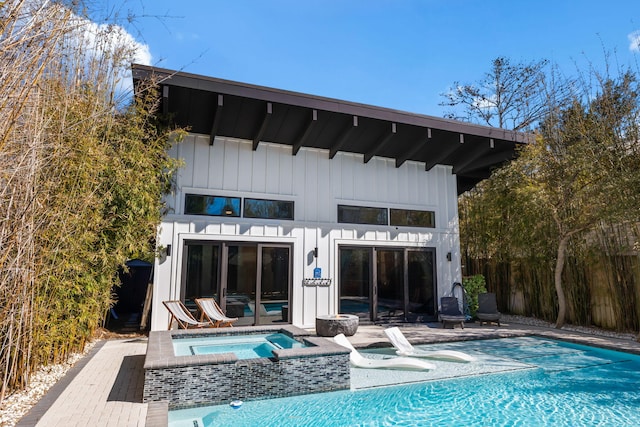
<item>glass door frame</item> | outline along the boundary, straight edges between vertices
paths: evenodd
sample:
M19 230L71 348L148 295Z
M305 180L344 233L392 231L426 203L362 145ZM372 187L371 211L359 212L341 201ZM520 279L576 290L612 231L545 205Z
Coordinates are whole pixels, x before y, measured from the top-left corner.
M260 241L238 241L202 239L195 238L183 240L183 245L182 268L180 286L180 297L183 302L186 297L186 290L188 255L187 246L192 245L214 246L219 248L218 270L217 285L215 291L220 307L226 312L227 306L229 271L229 246L247 246L256 248L256 267L255 308L252 324L260 324L260 309L262 289L262 267L263 259L262 254L264 248L288 248L287 282L286 286L287 292L287 299L286 306L291 307L292 296L293 256L293 243L280 243ZM286 310L287 318L282 320L286 323L290 323L291 315L291 310Z
M289 244L283 244L264 242L257 243L257 261L256 292L255 305L256 309L254 315L255 315L254 322L256 325L260 325L260 311L258 308L262 302L262 286L263 248L284 248L288 249L287 284L287 300L286 305L290 308L291 301L293 264L292 260L293 246ZM287 309L287 319L281 319L286 323L290 323L291 312ZM222 282L226 285L226 281Z
M379 297L378 280L378 251L395 251L402 252L403 284L403 295L402 299L403 311L403 317L406 321L410 306L409 283L409 252L422 252L431 253L432 267L432 288L434 296L432 307L434 315L428 315L435 320L437 311L437 290L438 292L437 280L436 247L430 247L391 246L377 245L358 245L340 244L338 248L338 306L340 311L342 292L342 264L341 259L342 249L353 249L368 250L369 254L369 320L374 321L379 320L378 313L378 301Z

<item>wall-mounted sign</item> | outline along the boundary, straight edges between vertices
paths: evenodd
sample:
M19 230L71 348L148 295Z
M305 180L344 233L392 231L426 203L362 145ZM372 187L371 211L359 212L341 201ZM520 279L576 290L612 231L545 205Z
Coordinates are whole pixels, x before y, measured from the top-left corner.
M322 269L318 267L315 267L313 271L313 278L316 279L320 279L322 276Z

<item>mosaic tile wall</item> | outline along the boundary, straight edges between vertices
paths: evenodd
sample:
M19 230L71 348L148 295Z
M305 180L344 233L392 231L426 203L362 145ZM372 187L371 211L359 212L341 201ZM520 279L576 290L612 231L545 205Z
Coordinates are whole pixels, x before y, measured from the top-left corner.
M275 350L272 358L238 359L232 354L188 356L174 356L171 338L178 332L184 336L193 336L193 331L163 331L150 333L145 368L144 402L167 401L171 410L209 404L222 404L237 400L247 400L288 396L346 389L350 387L349 351L327 339L311 336L303 330L290 326L275 330L271 329L266 332L283 332L300 339L305 339L312 347ZM243 333L264 333L265 327L243 328ZM236 333L241 328L234 328Z

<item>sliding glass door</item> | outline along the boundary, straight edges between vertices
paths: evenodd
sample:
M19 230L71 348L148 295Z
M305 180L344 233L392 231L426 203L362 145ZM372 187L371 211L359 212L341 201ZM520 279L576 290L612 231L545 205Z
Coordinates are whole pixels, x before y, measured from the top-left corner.
M369 317L372 309L373 300L375 299L372 289L372 251L368 248L361 248L341 247L339 250L339 283L340 289L339 312L345 314L354 314L360 317Z
M258 249L257 245L223 244L224 251L223 266L223 276L221 282L221 306L227 311L227 315L231 317L238 317L237 325L252 325L256 323L255 314L255 307L257 283L257 271Z
M255 324L268 324L276 322L289 322L289 304L291 268L290 257L290 246L275 246L259 245L259 251L260 255L258 284L257 293L259 299L255 302L258 309L256 313Z
M374 283L377 287L377 295L378 297L376 307L378 315L397 316L404 314L404 305L405 285L404 287L405 275L404 250L390 249L377 249L373 249L376 258L375 269L375 279Z
M407 254L407 300L406 305L408 318L418 318L422 316L435 319L437 311L437 292L434 261L435 257L435 250L420 251L410 250Z
M252 243L218 242L186 241L185 245L183 267L182 297L189 308L194 309L193 299L199 297L215 297L228 316L240 318L234 325L268 324L278 322L289 322L289 300L291 285L291 247L287 245Z
M436 319L436 291L435 248L416 249L412 248L356 247L339 247L339 309L341 313L355 314L362 318L374 320L385 318L407 321L423 321Z
M203 243L188 243L184 246L182 299L190 310L195 311L196 307L194 299L202 297L213 297L219 300L220 282L220 257L221 249L219 244Z

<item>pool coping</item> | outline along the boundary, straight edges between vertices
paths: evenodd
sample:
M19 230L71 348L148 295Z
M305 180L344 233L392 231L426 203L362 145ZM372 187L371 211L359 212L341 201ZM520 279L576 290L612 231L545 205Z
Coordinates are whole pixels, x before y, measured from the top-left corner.
M249 360L253 363L260 363L260 359L268 359L270 358L240 359L233 353L226 353L184 356L174 356L173 338L199 338L209 336L244 335L249 335L258 333L281 332L295 339L308 342L312 346L287 349L276 349L272 352L276 360L282 360L296 358L350 353L345 348L321 337L316 336L310 332L292 325L274 326L260 326L237 328L222 328L175 330L167 331L150 331L144 369L172 368L197 365L242 363L243 360Z

